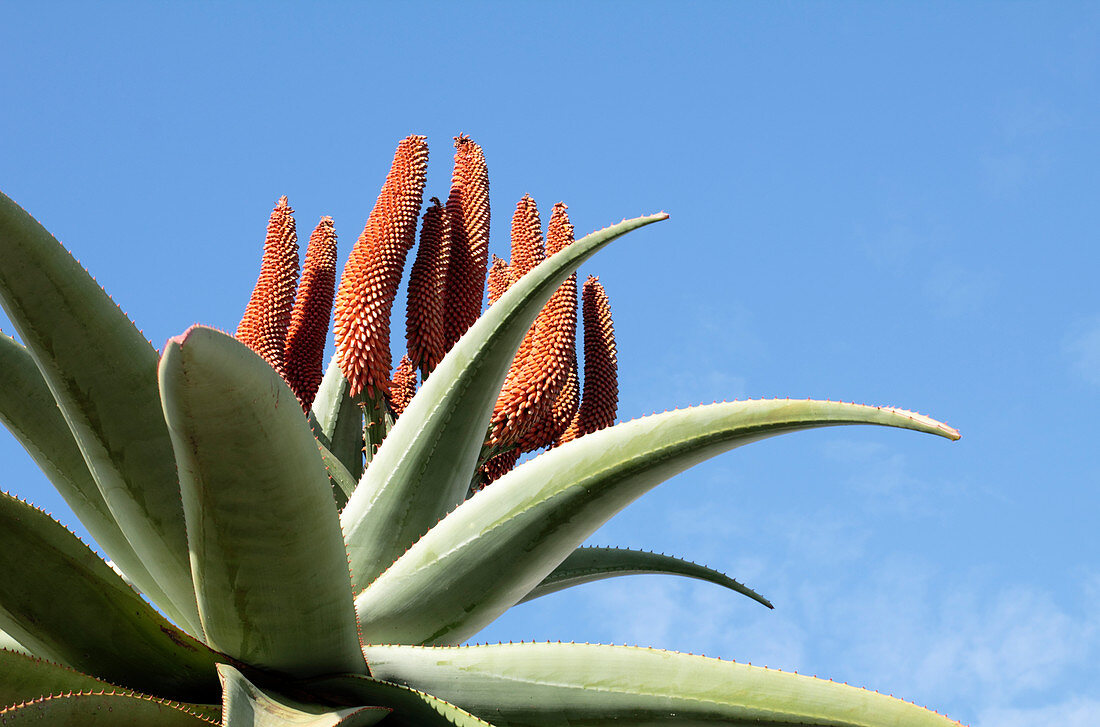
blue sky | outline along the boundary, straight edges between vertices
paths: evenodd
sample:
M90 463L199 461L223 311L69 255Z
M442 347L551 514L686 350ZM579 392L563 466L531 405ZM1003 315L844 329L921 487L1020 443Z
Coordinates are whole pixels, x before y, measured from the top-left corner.
M332 214L345 258L371 207L399 138L425 133L432 151L427 194L446 195L454 134L468 133L485 148L492 185L494 252L506 256L508 222L517 199L529 192L544 211L564 199L579 234L634 215L665 209L672 219L629 237L588 263L611 295L620 349L622 418L715 399L778 396L832 398L918 409L962 430L958 444L891 429L837 428L761 442L699 466L647 495L599 532L593 543L647 547L697 559L747 582L777 603L774 613L708 585L647 576L588 586L517 607L482 638L635 642L814 673L904 696L977 726L1100 724L1100 545L1095 407L1100 399L1100 305L1096 224L1100 71L1100 12L1086 4L610 3L357 5L353 4L6 4L0 38L0 187L66 243L157 346L195 321L233 330L255 280L267 214L280 194L288 195L302 229ZM73 520L13 439L0 432L0 485Z

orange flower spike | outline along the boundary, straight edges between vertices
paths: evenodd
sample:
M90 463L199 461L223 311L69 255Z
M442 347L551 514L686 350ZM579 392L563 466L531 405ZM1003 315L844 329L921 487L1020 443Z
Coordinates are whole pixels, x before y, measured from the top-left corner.
M335 334L338 362L342 372L349 383L349 393L355 397L365 389L371 397L388 393L391 367L390 338L390 315L407 254L414 244L426 174L428 151L424 136L409 136L398 144L392 166L364 229L356 243L345 266L335 301Z
M518 280L530 271L545 258L547 251L543 238L541 221L535 201L528 195L524 195L518 204L512 220L511 233L511 253L510 270L514 280Z
M488 173L482 148L464 135L459 135L455 140L454 168L450 193L446 205L451 231L451 251L447 273L447 287L444 324L446 349L450 349L480 315L484 296L488 257L490 214Z
M584 353L584 377L583 394L579 410L572 423L560 439L559 443L568 441L612 425L617 415L618 394L617 371L617 356L613 325L608 297L596 277L589 277L583 287Z
M508 472L512 470L518 461L520 454L519 449L514 449L502 453L491 458L482 466L481 471L483 482L483 487L498 479Z
M525 341L528 350L521 348L495 408L491 424L490 441L497 445L519 442L522 451L532 451L553 441L545 438L543 417L548 415L554 400L567 379L570 357L575 355L577 291L575 273L564 281L540 312ZM546 253L551 255L573 242L573 228L568 219L565 204L556 204L548 226Z
M493 261L488 273L488 291L489 305L493 304L504 294L514 281L512 277L511 269L507 261L494 255L492 257Z
M438 198L433 197L423 217L419 247L410 274L407 298L406 335L410 359L425 377L436 367L446 352L444 344L443 311L450 242L448 219Z
M400 416L416 392L417 386L416 371L409 356L405 354L402 358L394 372L393 378L390 385L391 399L391 404L395 417Z
M310 236L298 289L288 329L284 353L285 377L306 412L310 409L322 379L324 349L330 325L335 287L337 252L337 239L332 218L327 216L322 218Z
M528 360L527 378L532 384L534 397L531 421L519 442L520 449L525 452L551 445L564 427L555 426L554 408L559 394L566 383L571 369L576 367L577 291L575 272L558 288L540 313L536 323L535 351ZM546 253L548 257L563 249L574 241L574 229L568 218L566 204L558 202L553 209L547 231Z
M287 197L282 196L270 215L259 276L236 333L236 338L249 347L268 362L281 375L284 370L284 348L293 307L299 271L298 245L294 218Z

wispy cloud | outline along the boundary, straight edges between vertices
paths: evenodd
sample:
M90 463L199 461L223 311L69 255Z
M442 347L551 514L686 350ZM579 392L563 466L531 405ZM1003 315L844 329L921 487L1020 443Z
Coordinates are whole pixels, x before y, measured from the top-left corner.
M996 284L992 275L985 271L969 269L950 263L940 265L930 274L924 285L926 294L934 301L937 312L946 317L954 317L971 315L982 311L992 299L996 291Z
M1100 386L1100 317L1080 327L1068 336L1064 347L1072 368L1079 376L1092 385Z
M1100 700L1083 697L1075 697L1062 702L1039 707L1025 708L1011 708L995 707L983 710L975 723L974 727L1095 727L1100 724Z

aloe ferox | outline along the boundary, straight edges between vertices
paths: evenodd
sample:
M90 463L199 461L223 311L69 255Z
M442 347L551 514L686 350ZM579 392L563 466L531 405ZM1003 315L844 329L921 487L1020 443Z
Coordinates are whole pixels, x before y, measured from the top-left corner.
M268 727L389 724L595 727L612 723L912 727L958 724L930 710L876 692L747 664L644 648L564 643L462 644L515 604L581 583L628 573L661 573L705 579L770 605L766 599L721 573L669 555L581 545L600 525L646 491L702 460L750 442L798 430L844 424L878 424L958 439L957 431L926 416L893 408L809 400L746 400L688 408L615 424L614 346L605 292L591 279L580 297L574 271L604 246L667 215L630 218L574 241L564 205L556 206L544 239L533 200L523 198L512 221L512 260L488 267L488 180L481 148L458 136L450 195L426 209L409 293L409 356L390 372L389 311L420 220L428 148L420 136L399 143L393 166L336 290L334 224L324 217L311 239L300 283L293 217L284 197L271 217L260 278L235 336L195 325L156 350L61 244L8 197L0 195L0 300L20 340L0 335L0 416L111 560L107 563L52 517L10 493L0 499L0 724ZM585 304L584 396L575 348L579 296ZM335 298L336 354L322 375L320 364ZM491 306L481 312L488 275ZM546 450L517 465L523 452Z

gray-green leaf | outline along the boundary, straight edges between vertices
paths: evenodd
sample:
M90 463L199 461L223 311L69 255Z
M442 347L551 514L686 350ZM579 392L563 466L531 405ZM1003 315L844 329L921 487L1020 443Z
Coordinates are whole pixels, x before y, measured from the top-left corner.
M583 541L619 510L664 480L712 456L755 441L797 430L844 424L874 424L905 428L957 439L957 431L927 417L895 409L811 400L757 400L707 405L640 418L584 436L522 464L462 504L422 538L356 598L363 639L370 643L459 643L466 640L528 594Z
M366 670L361 656L342 534L332 492L317 444L289 386L265 361L230 335L196 325L167 344L160 365L161 393L178 465L196 592L206 640L215 649L252 665L301 677Z
M364 650L375 677L404 683L437 695L503 727L609 727L626 724L638 727L670 727L674 725L748 725L855 727L958 727L958 723L922 707L875 692L797 674L704 657L638 647L545 643L450 647L368 646Z
M435 369L406 408L381 446L341 515L355 587L360 591L443 516L465 499L494 405L518 345L544 304L565 278L603 246L632 230L668 218L662 214L625 221L586 236L546 260L520 279L466 332Z
M629 575L652 574L677 575L706 581L729 589L746 596L769 608L774 608L770 601L741 583L718 571L677 557L645 551L610 547L580 547L574 551L520 602L526 602L571 587L610 578Z

